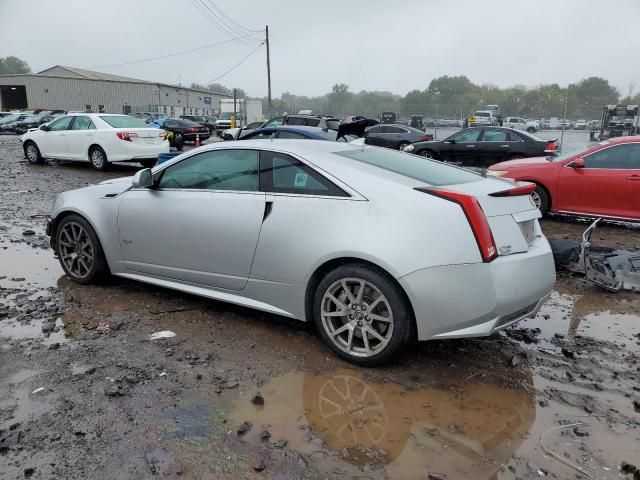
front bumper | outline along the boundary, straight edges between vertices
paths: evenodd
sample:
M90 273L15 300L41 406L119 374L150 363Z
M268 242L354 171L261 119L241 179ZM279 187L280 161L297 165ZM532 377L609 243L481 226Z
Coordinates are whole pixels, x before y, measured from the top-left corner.
M399 279L412 304L417 322L418 338L422 340L432 339L486 336L528 317L534 316L549 296L555 283L555 270L552 253L547 240L543 237L537 239L528 252L499 257L491 263L448 265L418 270Z

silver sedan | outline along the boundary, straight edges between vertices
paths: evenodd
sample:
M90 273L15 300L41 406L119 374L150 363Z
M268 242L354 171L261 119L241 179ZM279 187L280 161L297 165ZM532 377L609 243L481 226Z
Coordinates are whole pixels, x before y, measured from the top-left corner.
M554 285L555 273L550 247L538 224L540 213L528 199L533 185L492 178L402 152L340 143L290 140L215 143L187 152L153 169L140 170L134 177L118 179L61 194L53 205L48 226L52 244L68 277L83 285L114 275L254 308L303 321L313 321L324 340L343 359L370 367L389 359L415 340L489 335L524 318L534 316Z

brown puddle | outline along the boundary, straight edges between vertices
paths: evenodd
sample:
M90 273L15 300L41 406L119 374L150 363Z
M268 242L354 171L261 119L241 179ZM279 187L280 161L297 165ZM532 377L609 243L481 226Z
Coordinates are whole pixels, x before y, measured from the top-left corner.
M23 288L31 284L43 288L55 286L59 278L63 275L63 271L58 261L54 256L52 250L31 247L25 244L10 244L8 248L0 247L0 277L7 277L0 280L0 288ZM24 280L15 281L11 280L13 278L24 278Z
M234 428L248 420L254 427L243 439L259 444L261 431L266 428L271 434L271 442L287 439L289 448L335 462L335 468L379 473L390 478L425 478L427 471L444 472L451 478L461 478L473 471L476 479L490 479L517 449L535 418L533 394L523 388L505 388L496 383L468 382L462 390L448 386L411 390L399 384L366 379L366 370L344 369L329 373L298 373L275 378L259 389L265 400L264 406L255 406L249 402L255 392L248 392L237 400L228 420Z

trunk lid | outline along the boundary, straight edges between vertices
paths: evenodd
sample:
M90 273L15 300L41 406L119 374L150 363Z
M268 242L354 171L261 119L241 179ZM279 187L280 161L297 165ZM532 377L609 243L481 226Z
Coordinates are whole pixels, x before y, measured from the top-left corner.
M147 144L151 145L156 144L160 144L165 141L164 136L165 132L162 130L154 128L119 128L115 131L130 134L135 134L130 137L132 143L141 144Z
M513 189L519 186L527 185L527 182L516 182L505 179L495 178L488 178L483 181L454 185L446 188L448 189L474 196L478 201L486 217L492 232L499 257L528 251L531 246L542 234L538 222L542 215L532 202L530 195L494 196L495 194Z

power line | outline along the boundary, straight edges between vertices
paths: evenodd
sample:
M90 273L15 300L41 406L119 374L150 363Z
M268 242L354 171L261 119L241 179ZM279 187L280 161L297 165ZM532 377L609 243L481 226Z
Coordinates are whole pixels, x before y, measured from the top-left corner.
M220 8L216 4L213 0L206 0L209 4L225 18L231 23L236 26L236 30L241 31L252 33L260 33L264 30L252 30L247 28L235 21L230 17Z
M235 40L239 43L247 46L252 44L247 40L256 41L260 41L250 36L253 35L235 31L227 24L202 0L191 0L191 2L200 12L207 19L221 32L231 39Z
M160 56L125 62L117 64L103 65L91 67L88 67L88 69L92 69L114 67L142 63L155 60L167 58L180 55L197 51L232 42L235 39L230 39L211 44L187 50L172 53Z
M259 49L265 43L263 42L253 50L230 68L220 75L208 81L204 82L205 85L208 85L222 78L233 71L243 63ZM195 83L201 83L200 81Z

